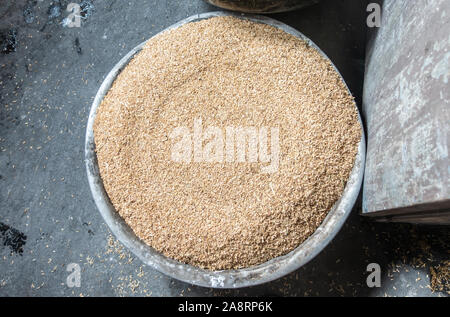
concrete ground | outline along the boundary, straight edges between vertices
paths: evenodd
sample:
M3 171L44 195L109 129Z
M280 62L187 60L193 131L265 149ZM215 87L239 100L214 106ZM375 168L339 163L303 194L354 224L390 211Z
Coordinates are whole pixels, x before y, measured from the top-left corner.
M193 14L217 10L200 0L138 0L134 1L100 0L4 0L0 6L0 296L173 296L230 295L337 296L447 296L450 289L448 278L441 271L448 269L450 239L447 228L375 223L360 216L358 204L339 234L328 247L311 262L285 278L260 286L236 290L215 290L193 286L172 279L144 265L124 248L113 236L96 209L87 182L84 161L84 138L88 113L95 94L108 71L134 46L174 23ZM273 15L277 19L297 28L324 50L342 73L357 101L361 101L366 33L364 0L324 0L322 4L297 12ZM65 27L64 19L70 14L65 10L70 1L81 4L81 27ZM379 263L382 271L381 288L369 288L366 283L368 263ZM72 262L81 266L81 287L67 286L67 268Z

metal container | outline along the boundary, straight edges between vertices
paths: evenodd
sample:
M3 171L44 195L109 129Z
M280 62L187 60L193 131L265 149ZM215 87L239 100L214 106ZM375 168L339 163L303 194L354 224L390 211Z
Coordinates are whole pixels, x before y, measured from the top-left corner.
M247 13L277 13L295 10L315 4L321 0L203 0L206 2L215 6L225 9L229 10L242 12Z
M361 118L359 118L361 126L362 136L354 166L342 196L331 209L323 222L313 234L299 246L288 254L273 259L262 264L242 269L233 270L211 271L188 265L166 257L141 241L116 211L109 199L100 176L95 149L93 126L97 109L116 77L132 58L136 54L142 49L146 41L132 50L115 65L102 84L93 102L88 120L85 144L85 160L88 179L93 197L98 208L105 221L115 236L132 252L145 263L157 270L176 279L200 286L218 288L234 288L245 287L264 283L281 277L296 270L314 258L332 240L343 225L351 211L359 193L363 177L365 157L365 140ZM177 28L187 23L218 16L232 16L274 26L306 41L326 58L325 54L312 42L298 31L278 21L265 17L236 14L227 12L211 12L192 16L170 27L165 30Z

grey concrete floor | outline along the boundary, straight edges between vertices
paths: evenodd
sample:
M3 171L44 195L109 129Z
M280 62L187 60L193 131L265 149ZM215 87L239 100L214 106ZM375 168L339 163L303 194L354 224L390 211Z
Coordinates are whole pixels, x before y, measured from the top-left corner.
M84 164L84 136L90 105L103 79L113 65L133 47L168 26L193 14L217 10L199 0L140 0L132 1L102 0L3 0L0 6L0 296L199 296L203 295L362 296L448 296L448 279L443 291L432 292L430 285L431 271L449 260L450 240L447 228L375 223L360 216L358 204L345 226L331 244L310 263L282 279L260 286L237 290L214 290L189 285L172 279L144 265L115 240L96 208L88 186ZM357 101L361 100L364 66L365 40L365 1L353 0L324 0L322 4L300 11L272 16L303 32L325 51L341 71ZM61 21L70 14L64 10L71 1L81 4L83 18L79 28L65 28ZM368 263L379 263L382 270L381 288L369 288L366 284ZM81 287L70 288L65 281L70 273L66 269L71 262L81 266Z

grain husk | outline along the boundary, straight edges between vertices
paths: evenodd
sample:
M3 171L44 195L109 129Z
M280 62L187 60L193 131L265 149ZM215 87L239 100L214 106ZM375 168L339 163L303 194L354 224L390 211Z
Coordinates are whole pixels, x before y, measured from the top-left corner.
M94 132L98 164L105 189L114 207L140 239L166 256L193 265L211 270L236 269L259 264L292 251L315 231L342 193L353 166L361 134L355 103L343 81L330 62L304 41L274 27L231 17L216 17L169 30L151 39L118 76L99 107L94 124ZM204 126L235 126L280 127L280 164L277 172L269 174L261 173L262 163L208 163L204 162L178 163L170 160L173 141L168 136L176 127L185 126L193 129L194 118L201 118Z

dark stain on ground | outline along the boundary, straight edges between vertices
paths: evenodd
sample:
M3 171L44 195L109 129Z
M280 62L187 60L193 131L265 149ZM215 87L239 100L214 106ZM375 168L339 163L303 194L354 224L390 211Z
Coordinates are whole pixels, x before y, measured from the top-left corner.
M0 50L2 54L8 54L16 51L17 43L17 31L14 29L2 29L4 30L0 30Z
M82 55L82 47L81 49L79 38L77 37L74 42L74 46L76 51L79 55Z
M85 19L86 19L91 16L93 12L95 7L94 8L93 0L85 0L80 3L80 16L81 16Z
M47 12L49 21L50 20L52 20L60 16L62 12L61 5L60 1L58 0L59 1L54 1L49 7Z
M9 247L11 250L11 252L22 255L24 245L26 244L27 236L18 230L7 225L1 222L0 223L0 237L1 237L3 241L3 245Z
M91 237L92 236L96 234L90 229L88 229L88 233ZM91 225L89 223L83 222L83 226L89 227L87 226Z

